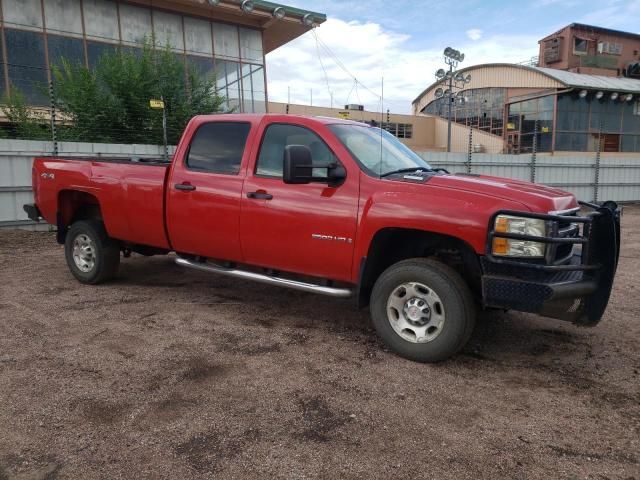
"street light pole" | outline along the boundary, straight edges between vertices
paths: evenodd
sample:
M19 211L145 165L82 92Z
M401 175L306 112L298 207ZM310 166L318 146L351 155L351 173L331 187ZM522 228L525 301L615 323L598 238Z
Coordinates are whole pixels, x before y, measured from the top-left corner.
M451 63L449 66L449 94L447 99L448 103L448 123L447 146L447 153L451 152L452 127L452 114L453 92L453 66Z
M448 46L444 51L444 60L448 67L448 72L440 68L436 73L436 78L441 81L445 79L448 80L448 87L446 91L441 88L436 89L435 94L436 98L444 98L448 102L447 111L447 152L451 152L453 111L453 102L455 101L454 88L463 89L465 84L471 82L471 75L464 76L462 73L454 71L457 67L458 63L464 61L464 54ZM461 97L461 102L464 101L464 97ZM459 82L462 86L458 86Z

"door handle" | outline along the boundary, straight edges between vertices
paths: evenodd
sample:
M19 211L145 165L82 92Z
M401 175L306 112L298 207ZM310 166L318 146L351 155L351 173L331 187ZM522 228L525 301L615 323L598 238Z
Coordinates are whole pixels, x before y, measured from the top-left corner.
M174 186L176 190L185 191L194 191L196 190L196 186L186 183L182 183L180 184L175 184Z
M270 200L273 198L273 195L269 194L265 192L248 192L246 196L251 199Z

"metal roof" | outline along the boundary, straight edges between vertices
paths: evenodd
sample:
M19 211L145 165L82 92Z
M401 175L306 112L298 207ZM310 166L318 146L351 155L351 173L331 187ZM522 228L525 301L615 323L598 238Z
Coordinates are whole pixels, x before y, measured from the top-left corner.
M527 67L538 71L563 83L568 87L587 88L593 89L612 90L631 93L640 93L640 80L622 77L616 77L584 74L556 69L540 67Z
M461 73L467 73L480 68L503 67L533 71L546 76L561 83L567 88L576 88L597 89L615 91L622 93L640 93L640 80L621 77L604 76L583 74L556 69L515 64L503 63L490 63L486 64L480 64L467 67L457 70ZM411 103L415 104L432 89L443 82L437 79L418 95ZM512 87L516 89L520 85L513 85Z

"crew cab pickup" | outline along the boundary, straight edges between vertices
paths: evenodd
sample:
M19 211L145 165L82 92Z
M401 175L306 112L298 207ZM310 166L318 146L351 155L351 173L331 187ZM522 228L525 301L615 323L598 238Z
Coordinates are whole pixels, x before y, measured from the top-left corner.
M176 262L184 267L337 297L353 297L360 308L369 306L374 327L391 349L409 359L426 362L441 361L456 353L470 338L477 308L513 309L589 326L598 324L607 306L618 261L620 209L612 201L601 204L578 203L572 194L538 184L473 174L453 174L433 167L387 132L365 124L335 119L263 114L197 116L190 121L171 161L130 159L37 157L33 165L34 204L24 206L30 217L57 225L57 241L65 246L66 261L72 273L81 283L101 284L116 275L120 260L134 252L147 255L176 253Z

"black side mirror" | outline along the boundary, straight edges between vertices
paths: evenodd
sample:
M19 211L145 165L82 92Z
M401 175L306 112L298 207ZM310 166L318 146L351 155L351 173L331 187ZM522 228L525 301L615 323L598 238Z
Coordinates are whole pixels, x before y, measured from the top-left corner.
M283 167L283 183L290 184L326 183L330 186L335 187L343 183L346 176L346 171L343 166L337 162L325 163L313 163L311 148L301 145L289 145L285 147ZM313 169L327 169L327 177L313 177Z
M298 145L289 145L285 147L283 169L283 179L285 184L304 184L311 183L313 177L312 156L310 148L306 146Z

